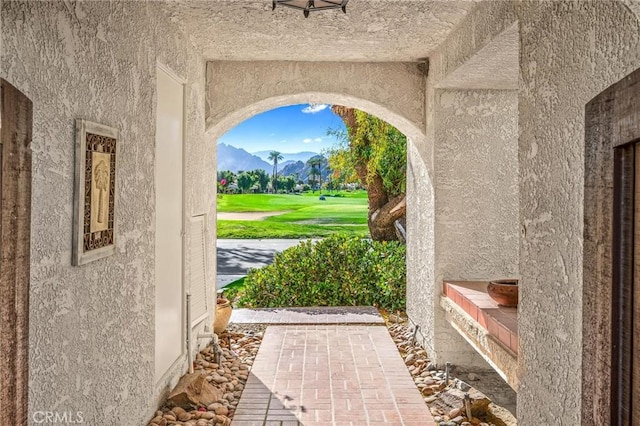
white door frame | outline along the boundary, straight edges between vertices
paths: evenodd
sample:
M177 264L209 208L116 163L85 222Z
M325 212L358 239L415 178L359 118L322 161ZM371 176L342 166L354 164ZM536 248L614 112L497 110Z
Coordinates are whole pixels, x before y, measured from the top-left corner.
M186 213L186 199L185 170L186 162L185 158L186 130L186 118L187 114L186 101L186 90L187 80L180 76L168 66L158 60L156 63L156 71L162 71L182 86L183 103L182 120L181 173L181 276L181 351L178 357L164 373L160 377L156 377L156 386L174 378L172 376L176 373L183 374L184 367L177 370L180 365L186 363L186 324L187 320L186 309L186 290L185 286L186 278L186 225L185 220L188 216ZM154 181L155 179L155 158L154 160ZM156 109L157 107L157 92L156 94ZM154 365L156 360L154 354ZM154 326L157 324L154 319Z

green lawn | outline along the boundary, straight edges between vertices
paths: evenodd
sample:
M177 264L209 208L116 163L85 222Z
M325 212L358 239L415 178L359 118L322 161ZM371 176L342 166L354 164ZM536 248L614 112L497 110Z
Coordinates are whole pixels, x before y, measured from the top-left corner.
M262 212L296 210L305 207L311 207L321 205L350 205L367 206L367 195L365 191L356 191L354 192L339 192L340 197L328 196L333 194L326 194L326 201L319 201L319 193L305 193L300 195L286 194L222 194L218 199L217 211L222 212Z
M343 197L333 197L326 195L325 201L319 200L319 193L299 195L281 194L225 194L218 198L218 212L262 212L285 211L285 213L260 220L218 220L218 238L254 239L265 238L305 238L324 237L338 232L356 236L368 237L367 216L367 194L363 191L348 193L342 192Z

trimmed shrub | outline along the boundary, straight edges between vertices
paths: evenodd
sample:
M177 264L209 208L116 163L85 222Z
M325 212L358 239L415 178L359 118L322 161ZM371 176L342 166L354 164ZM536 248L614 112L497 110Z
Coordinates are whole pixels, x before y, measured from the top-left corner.
M340 306L372 305L392 310L405 310L406 286L406 246L394 241L390 242L380 242L341 235L335 235L314 243L310 240L303 242L276 255L274 264L250 271L245 281L244 293L239 301L239 305L251 307Z

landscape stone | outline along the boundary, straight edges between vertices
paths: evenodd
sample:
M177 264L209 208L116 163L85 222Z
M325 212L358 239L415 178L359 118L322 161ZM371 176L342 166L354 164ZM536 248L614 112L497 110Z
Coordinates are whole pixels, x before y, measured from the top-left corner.
M466 392L456 388L450 387L439 394L439 397L433 404L446 412L454 413L454 410L458 410L458 413L462 412L464 408L464 397L465 393L468 393L471 401L471 413L476 417L484 417L488 411L488 406L491 402L486 396L474 388L471 388ZM453 417L450 413L450 417Z
M177 407L188 408L195 406L206 406L220 399L222 392L207 381L206 376L199 373L192 373L182 377L177 385L170 394L167 400L169 404ZM183 421L178 414L178 419Z

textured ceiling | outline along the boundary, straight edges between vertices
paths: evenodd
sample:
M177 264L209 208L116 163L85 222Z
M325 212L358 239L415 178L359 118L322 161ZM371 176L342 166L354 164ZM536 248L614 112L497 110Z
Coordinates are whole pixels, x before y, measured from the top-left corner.
M270 0L170 0L160 4L171 20L180 26L202 50L207 60L275 60L310 61L417 61L428 56L475 5L475 1L463 0L350 0L346 15L337 10L312 13L306 20L301 11L280 6L272 12Z

